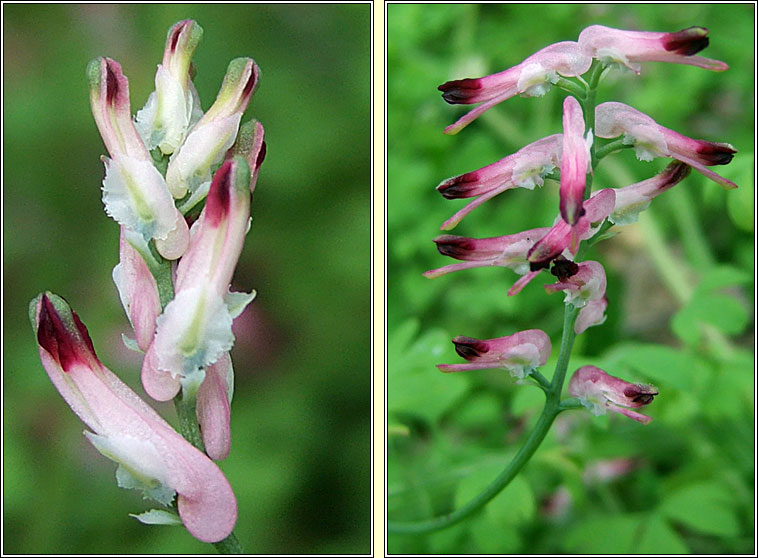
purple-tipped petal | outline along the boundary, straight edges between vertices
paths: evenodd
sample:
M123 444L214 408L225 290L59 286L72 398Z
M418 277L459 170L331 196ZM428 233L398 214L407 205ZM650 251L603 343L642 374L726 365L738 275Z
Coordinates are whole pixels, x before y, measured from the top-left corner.
M232 531L237 519L237 504L232 489L220 469L207 457L178 434L153 410L111 372L99 362L85 327L64 300L48 292L32 301L31 310L39 342L40 357L47 373L63 398L95 434L86 433L91 442L137 478L145 479L150 485L159 484L178 493L177 506L182 522L193 536L204 542L217 542L227 537Z
M578 101L573 96L569 96L564 99L563 110L563 144L561 160L560 199L560 211L564 221L571 225L575 225L583 213L583 205L587 172L590 165L590 153L585 137L585 125L582 110Z
M581 334L590 327L603 324L607 318L605 314L608 304L608 299L604 296L595 300L591 300L580 310L575 323L574 330L577 335Z
M646 424L650 422L650 418L630 410L629 408L639 408L647 405L653 401L654 396L659 394L655 387L644 384L633 384L608 374L603 369L588 365L580 368L575 371L569 383L569 392L572 396L577 398L595 415L603 414L608 410L622 414L639 422Z
M591 57L585 54L577 42L564 41L550 45L533 54L518 65L498 73L480 78L471 78L449 81L437 88L443 92L443 99L450 104L470 104L482 102L483 104L469 112L455 123L445 129L445 134L455 134L484 112L493 106L518 94L525 96L543 96L560 75L573 77L585 73L591 65Z
M486 340L482 340L461 336L457 336L452 340L459 355L468 360L469 364L449 365L445 364L436 366L443 372L453 372L478 369L503 368L509 371L514 377L523 378L536 368L545 364L551 352L551 345L549 337L541 330L534 329L518 332L510 336Z
M725 71L729 66L723 62L693 55L708 46L707 29L700 27L692 27L673 33L620 30L598 25L594 25L584 29L579 35L578 42L586 54L607 63L616 63L625 66L639 74L640 70L639 62L656 61L692 65L715 71Z

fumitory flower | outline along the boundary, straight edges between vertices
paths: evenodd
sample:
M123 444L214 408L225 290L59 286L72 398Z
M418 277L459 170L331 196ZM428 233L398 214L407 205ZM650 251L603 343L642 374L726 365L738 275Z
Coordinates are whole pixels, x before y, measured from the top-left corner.
M194 20L184 20L169 28L162 63L158 67L155 78L155 91L151 93L144 108L136 114L136 126L149 150L158 147L163 154L172 154L182 143L188 130L192 128L202 115L200 100L191 78L191 62L193 54L202 37L203 30Z
M98 128L111 158L103 158L107 173L103 182L103 200L107 213L121 225L138 232L148 241L154 239L157 250L166 259L177 259L185 252L188 241L188 227L182 215L176 208L162 175L156 168L131 119L128 82L117 62L108 58L97 58L88 64L87 73L89 79L91 108Z
M661 173L643 181L621 188L614 189L615 194L615 204L612 212L607 218L616 225L627 225L637 221L639 213L648 207L652 199L676 185L690 173L691 167L685 163L674 161L667 166Z
M259 68L251 58L237 58L230 62L220 90L214 103L211 107L188 133L184 142L172 156L169 162L166 174L166 182L169 190L174 197L181 200L188 192L193 193L211 180L212 167L222 162L228 149L232 146L237 135L243 113L247 107L258 83Z
M653 61L667 62L691 65L715 71L724 71L728 69L728 65L720 61L693 55L707 47L709 43L707 36L708 30L701 27L692 27L673 33L620 30L599 25L593 25L584 29L579 35L578 42L586 54L607 64L615 63L640 73L640 62Z
M50 293L44 293L33 300L30 306L30 315L39 346L39 354L43 365L55 387L73 410L92 431L84 434L99 452L120 464L116 475L120 487L142 489L145 495L167 506L178 493L176 504L181 521L193 536L204 542L215 542L225 539L231 532L237 520L237 504L233 491L220 469L205 455L184 439L149 406L99 361L86 327L63 299Z
M602 324L606 318L604 312L608 303L605 294L607 285L605 271L600 263L593 261L586 261L576 264L572 262L566 262L561 265L558 261L551 272L557 276L559 281L554 284L544 286L548 294L562 290L565 294L564 303L569 303L580 310L575 323L575 332L578 334L582 333L589 327Z
M658 391L655 387L644 384L633 384L608 374L601 369L590 365L582 367L575 371L569 383L569 393L576 398L595 415L605 414L609 410L623 415L645 424L651 422L651 418L631 410L630 408L639 408L647 405L653 401L654 396L658 395Z
M463 364L441 364L436 366L443 372L454 372L471 370L503 368L507 370L516 378L522 379L528 375L536 368L545 365L552 349L550 340L546 333L537 329L532 329L518 332L509 336L486 340L482 340L461 336L454 337L453 341L457 354L470 362Z
M483 168L447 179L437 186L437 190L447 199L478 197L456 213L441 225L441 230L451 230L469 213L484 202L500 193L513 188L520 187L532 190L537 186L542 186L544 182L543 178L559 164L562 144L560 133L537 140L512 154Z
M705 167L708 166L729 164L737 150L728 143L718 143L689 138L658 124L649 116L627 105L617 102L605 102L596 107L595 136L605 138L614 138L624 134L624 143L633 145L638 159L648 161L656 157L670 157L687 164L725 188L736 188L737 185Z
M586 55L578 43L569 41L552 44L535 53L519 64L502 72L480 78L471 78L449 81L439 86L438 90L443 91L443 99L450 104L468 104L483 103L446 128L444 133L451 134L457 133L489 108L518 94L525 96L543 96L557 80L559 75L570 77L578 76L586 72L590 67L592 60L591 56Z
M584 199L587 171L591 170L590 153L590 147L592 143L592 131L588 132L585 139L585 124L580 104L573 96L566 96L563 105L563 126L560 189L560 211L564 221L573 226L577 223L583 212L582 204Z

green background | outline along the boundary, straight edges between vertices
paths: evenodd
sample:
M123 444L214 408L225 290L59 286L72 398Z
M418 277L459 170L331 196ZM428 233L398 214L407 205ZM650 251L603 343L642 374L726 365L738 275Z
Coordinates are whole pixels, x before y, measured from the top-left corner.
M45 289L64 296L88 327L101 360L139 393L139 356L124 349L119 336L129 328L110 274L118 259L118 226L103 213L100 189L104 148L90 113L85 67L90 59L103 55L119 60L130 82L133 113L140 109L151 90L169 26L182 19L194 18L205 31L195 56L197 86L205 111L212 104L230 59L251 55L261 68L261 82L243 121L255 116L265 126L268 149L253 200L253 223L233 283L235 290L257 289L258 297L235 324L237 340L233 353L237 384L232 409L232 452L221 465L240 501L236 533L249 553L369 553L370 533L370 5L4 5L4 172L3 181L4 553L214 553L180 528L144 526L128 516L150 508L137 493L115 487L115 464L99 455L81 435L84 427L53 388L40 363L27 314L28 301ZM156 408L175 424L174 407L163 403Z
M654 419L647 427L620 416L594 417L581 410L562 414L523 473L480 514L447 530L421 536L389 535L390 553L581 553L751 553L754 548L754 105L754 5L541 5L394 5L388 5L388 414L388 517L396 521L422 520L442 515L467 503L504 468L538 417L545 397L534 387L516 385L503 370L441 375L434 364L461 362L450 341L456 334L486 339L532 328L544 329L553 341L553 355L541 372L550 378L557 358L562 320L562 295L547 296L542 286L555 280L543 273L515 298L505 294L518 276L504 268L476 268L428 280L421 273L454 262L438 254L432 241L442 223L467 201L443 199L433 188L445 178L483 167L546 135L561 132L561 106L566 93L555 88L542 98L512 98L491 109L454 137L441 132L472 107L447 105L436 88L447 80L482 76L507 69L552 42L576 39L584 27L594 24L632 30L673 31L696 25L709 28L711 45L700 55L726 61L731 69L721 74L686 65L643 63L641 74L612 72L600 85L597 103L614 100L630 104L665 126L691 137L732 143L739 152L730 165L712 169L739 184L739 190L726 191L696 172L656 200L640 220L586 255L603 263L608 277L608 320L578 337L568 372L591 363L627 380L657 384L661 394L644 410ZM452 233L472 237L498 236L550 225L558 213L558 186L550 181L535 191L516 189L497 196L469 214ZM628 150L604 158L595 174L594 188L625 186L658 173L669 161L641 162ZM613 459L631 459L627 473L601 482L586 472Z

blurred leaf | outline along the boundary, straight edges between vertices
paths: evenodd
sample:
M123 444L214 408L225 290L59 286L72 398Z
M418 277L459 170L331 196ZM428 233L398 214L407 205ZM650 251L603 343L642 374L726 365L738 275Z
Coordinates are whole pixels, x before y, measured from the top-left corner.
M661 515L654 513L642 521L640 530L641 534L640 538L634 542L633 554L647 554L651 555L670 554L688 554L689 550L678 534L667 523Z
M670 385L682 390L689 390L692 386L692 376L703 366L695 356L666 346L649 344L626 344L614 351L614 355L627 366L655 383L663 386ZM624 378L628 381L634 381L629 378Z
M388 413L396 415L415 415L423 418L433 424L448 407L466 391L468 384L464 376L455 374L444 374L435 367L450 344L450 336L438 328L424 333L409 346L406 346L409 338L401 338L415 330L417 326L411 321L403 324L390 338L388 352Z
M609 514L599 517L593 517L579 521L566 533L565 547L570 553L585 554L630 554L635 544L639 522L636 517L631 515Z
M471 520L470 531L473 540L476 546L471 552L479 554L516 554L522 543L521 540L520 532L516 526L509 524L505 525L492 521L490 515L481 515Z
M493 524L499 528L506 528L519 525L533 520L536 513L536 505L534 493L526 479L520 474L514 478L504 490L490 502L486 509L486 513Z
M666 496L659 508L666 517L691 529L710 535L730 537L739 535L739 526L728 491L722 484L715 482L701 482L684 487Z
M727 209L730 218L735 225L746 232L753 233L754 229L755 217L754 209L755 205L754 164L754 153L740 153L730 165L732 180L738 185L738 189L728 192L727 201Z

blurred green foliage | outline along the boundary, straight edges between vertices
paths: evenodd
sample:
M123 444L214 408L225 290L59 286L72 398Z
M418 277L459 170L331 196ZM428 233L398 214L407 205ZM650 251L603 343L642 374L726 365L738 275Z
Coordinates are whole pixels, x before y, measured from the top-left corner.
M194 18L206 31L195 56L197 87L205 110L212 104L230 59L251 55L261 68L261 84L243 120L255 117L265 125L268 150L253 200L253 223L234 281L236 290L256 289L259 296L235 324L236 391L232 409L232 453L221 465L240 501L236 533L249 553L369 553L370 539L370 5L4 4L4 128L3 225L4 553L63 554L213 553L213 549L177 528L143 526L126 514L150 508L138 494L115 487L115 465L95 452L81 434L84 427L56 392L41 366L27 315L28 300L48 289L66 298L88 327L101 360L141 394L138 356L124 349L119 336L129 328L110 274L118 259L118 226L104 214L100 195L103 146L90 112L84 69L90 59L105 55L120 61L130 82L133 113L139 110L149 95L169 27L181 19ZM172 405L157 405L169 421L176 422Z
M568 372L591 363L621 378L657 384L661 394L645 411L655 419L644 427L621 416L593 417L581 410L562 414L521 476L475 517L442 531L418 536L389 534L390 553L554 554L569 553L751 553L754 545L754 212L754 5L703 4L415 5L388 5L388 257L388 517L395 521L429 519L460 507L496 477L513 455L542 408L544 397L535 387L517 386L502 370L441 375L434 364L461 362L449 340L457 334L487 339L531 328L544 329L554 342L552 358L542 372L550 377L555 366L562 323L561 295L547 296L542 287L553 278L538 277L515 298L505 294L518 276L505 268L477 268L429 280L421 272L453 262L437 253L432 242L442 222L466 202L445 200L433 189L442 179L485 166L548 134L561 132L561 106L565 93L555 88L542 98L513 98L491 109L456 136L443 136L442 129L472 107L446 105L435 88L446 80L481 76L504 70L551 43L575 39L583 28L594 23L627 30L675 31L695 25L709 28L711 44L701 55L727 62L731 69L718 74L690 66L659 63L644 63L641 75L612 73L600 85L598 101L620 100L652 116L657 122L688 136L732 143L739 151L730 165L714 169L740 186L729 192L695 172L677 187L656 199L637 225L618 228L620 234L594 248L586 257L602 261L608 276L608 321L577 338ZM550 181L537 191L511 190L478 207L452 232L471 237L499 236L551 224L558 212L557 185ZM639 162L628 149L603 159L595 174L594 188L624 186L658 173L669 161ZM628 459L629 470L614 478L596 479L587 473L610 459Z

